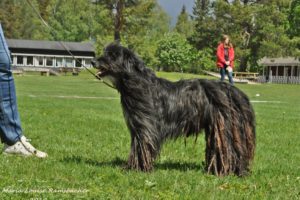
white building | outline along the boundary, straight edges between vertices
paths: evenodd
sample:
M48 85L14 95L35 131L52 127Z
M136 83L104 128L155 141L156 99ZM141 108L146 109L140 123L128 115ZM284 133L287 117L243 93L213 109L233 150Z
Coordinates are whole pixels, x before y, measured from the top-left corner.
M260 80L262 82L285 83L292 83L299 84L300 82L300 62L299 58L290 57L278 58L267 58L265 57L258 61L259 65L263 66L263 75Z
M84 43L74 42L62 42L63 46L60 42L54 41L47 41L27 40L11 39L7 39L8 46L11 52L12 59L12 63L13 67L20 68L51 68L55 69L64 68L82 68L82 66L91 67L91 60L95 57L94 48L92 44L88 42ZM73 57L68 51L70 51L74 55L75 59Z

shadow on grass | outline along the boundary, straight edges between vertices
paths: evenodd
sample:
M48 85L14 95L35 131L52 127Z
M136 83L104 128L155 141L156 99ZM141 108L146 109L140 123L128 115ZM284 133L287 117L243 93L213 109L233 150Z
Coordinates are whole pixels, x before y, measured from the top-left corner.
M69 157L65 157L60 161L67 163L72 163L81 164L81 163L97 167L107 167L120 168L125 169L126 167L127 161L121 158L117 157L111 160L105 161L98 161L87 158L86 158L79 156L67 156ZM154 170L176 170L185 172L186 171L202 171L204 174L204 163L183 162L175 161L177 162L171 161L166 161L162 162L159 162L154 164Z
M110 161L98 161L87 158L86 158L79 156L67 156L69 157L65 157L60 161L68 163L77 163L75 164L83 163L91 166L100 167L124 167L126 163L125 160L121 159L122 158L117 157L114 159Z
M200 171L204 172L204 165L199 163L191 162L185 162L175 161L177 162L171 161L165 161L163 162L155 163L154 166L155 169L166 170L176 170L185 172L186 171Z

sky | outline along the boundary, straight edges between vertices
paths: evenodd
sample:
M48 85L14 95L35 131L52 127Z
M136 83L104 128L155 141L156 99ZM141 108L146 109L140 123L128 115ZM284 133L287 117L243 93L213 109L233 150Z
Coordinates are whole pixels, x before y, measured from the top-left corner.
M177 17L180 13L183 5L185 5L188 13L191 14L192 14L192 12L194 4L194 0L158 0L158 2L161 6L171 17L171 24L173 27L176 23Z

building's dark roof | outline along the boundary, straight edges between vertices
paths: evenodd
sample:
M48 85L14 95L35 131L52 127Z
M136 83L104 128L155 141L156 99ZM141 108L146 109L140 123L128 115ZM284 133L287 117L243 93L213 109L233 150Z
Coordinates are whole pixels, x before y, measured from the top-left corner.
M51 41L31 40L27 40L11 39L7 39L7 41L9 48L17 49L44 50L66 51L64 47L57 41ZM92 44L88 42L81 42L83 43L77 42L62 42L67 49L74 52L94 52L94 48Z
M265 57L260 60L257 62L261 65L266 66L300 66L300 60L298 58L290 57L286 57L270 58Z

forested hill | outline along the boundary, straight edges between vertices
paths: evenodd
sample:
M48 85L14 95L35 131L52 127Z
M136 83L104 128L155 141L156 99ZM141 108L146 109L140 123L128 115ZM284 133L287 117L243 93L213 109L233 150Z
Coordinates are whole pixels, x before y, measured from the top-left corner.
M99 55L104 46L119 36L122 44L133 49L138 53L148 66L167 71L176 71L197 72L201 69L215 69L215 51L222 34L230 34L236 53L236 70L245 71L261 71L256 62L263 57L300 56L300 0L235 0L231 1L225 0L195 0L192 18L186 11L184 6L178 17L175 27L170 27L170 18L160 6L156 0L30 0L31 3L44 19L56 31L50 31L46 28L26 1L12 0L0 0L0 20L7 38L22 39L77 41L92 41L95 45Z

